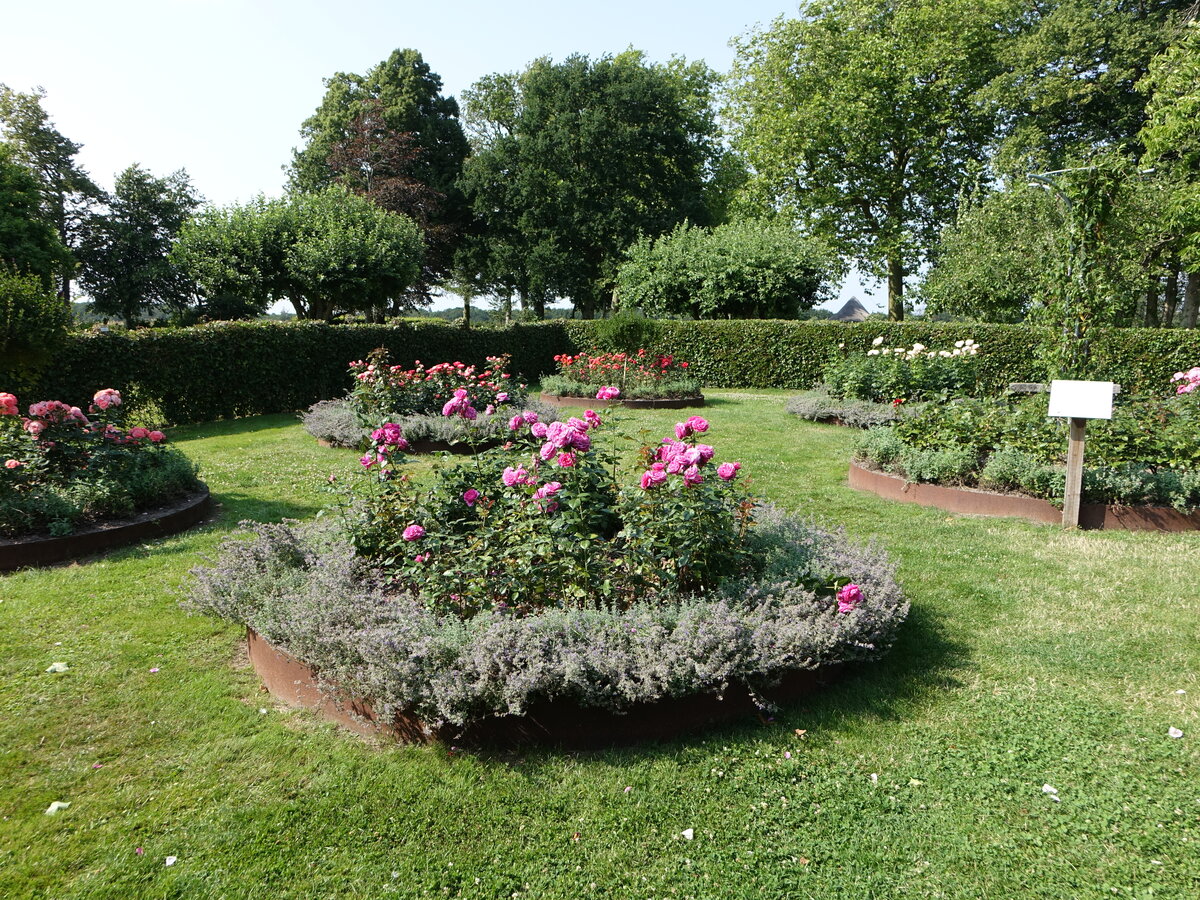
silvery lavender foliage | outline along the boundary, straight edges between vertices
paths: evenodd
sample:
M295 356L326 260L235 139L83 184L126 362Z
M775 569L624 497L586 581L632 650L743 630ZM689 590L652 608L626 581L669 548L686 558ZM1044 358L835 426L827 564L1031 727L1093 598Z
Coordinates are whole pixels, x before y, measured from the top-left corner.
M324 440L335 446L356 448L363 444L371 431L364 427L347 401L343 400L325 400L312 405L301 417L304 428L311 435L319 440Z
M716 594L697 597L647 597L627 609L557 607L526 618L495 610L467 620L436 615L417 599L389 594L331 526L250 525L249 532L223 542L217 565L197 570L189 607L250 626L269 642L312 665L325 683L370 699L383 716L408 709L432 726L523 712L535 700L564 698L584 706L618 710L635 703L697 693L720 693L733 681L766 686L789 671L878 657L890 647L909 607L895 581L893 567L877 548L851 545L841 532L823 530L768 507L758 510L760 548L774 545L760 580L731 584ZM865 602L848 614L838 613L836 603L799 585L801 579L836 574L860 584Z
M835 399L823 390L816 390L791 398L786 407L786 411L801 418L813 421L827 421L838 420L845 426L863 428L889 424L910 416L920 407L920 403L895 405L891 403L877 403L849 398Z

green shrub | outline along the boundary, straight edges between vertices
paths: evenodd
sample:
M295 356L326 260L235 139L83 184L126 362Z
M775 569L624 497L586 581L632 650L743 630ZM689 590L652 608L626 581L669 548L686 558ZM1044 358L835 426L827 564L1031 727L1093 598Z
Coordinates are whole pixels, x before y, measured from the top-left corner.
M45 288L40 280L34 276L13 274L0 264L0 359L11 374L4 386L6 390L23 386L36 369L46 363L62 348L72 319L70 311L59 298Z
M874 340L872 348L864 353L848 352L833 359L825 370L824 379L829 392L833 397L881 403L899 399L903 401L975 396L980 390L977 360L979 349L972 339L959 339L952 348L929 348L918 342L909 347L887 347L881 337Z
M1039 462L1034 456L1023 450L1012 447L1005 447L996 451L988 460L980 472L979 479L980 486L1004 492L1021 490L1029 472L1039 467Z

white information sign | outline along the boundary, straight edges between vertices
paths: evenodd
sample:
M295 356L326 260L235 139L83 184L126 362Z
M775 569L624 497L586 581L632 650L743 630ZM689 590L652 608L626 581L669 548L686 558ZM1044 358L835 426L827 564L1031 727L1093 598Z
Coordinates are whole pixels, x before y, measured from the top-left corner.
M1112 419L1114 383L1096 381L1055 380L1051 382L1048 416L1087 419Z

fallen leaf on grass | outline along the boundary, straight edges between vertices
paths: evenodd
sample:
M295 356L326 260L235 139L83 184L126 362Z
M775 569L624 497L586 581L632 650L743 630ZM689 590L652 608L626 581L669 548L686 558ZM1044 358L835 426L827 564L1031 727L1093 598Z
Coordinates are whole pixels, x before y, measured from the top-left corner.
M681 832L682 837L686 840L694 840L694 831L691 827Z
M173 866L177 861L178 858L175 856L166 856L164 864L167 867Z
M45 815L56 815L59 811L64 810L70 807L70 802L53 801L45 811Z
M1168 730L1168 736L1172 738L1182 738L1184 735L1183 731L1179 729L1171 726Z
M53 662L45 671L48 673L61 673L69 670L68 664L64 662Z

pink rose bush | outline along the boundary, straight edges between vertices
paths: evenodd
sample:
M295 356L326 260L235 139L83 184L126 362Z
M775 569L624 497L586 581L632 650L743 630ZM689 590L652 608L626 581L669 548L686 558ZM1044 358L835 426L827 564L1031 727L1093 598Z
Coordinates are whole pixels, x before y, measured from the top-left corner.
M1172 383L1179 382L1176 386L1176 393L1179 395L1190 394L1200 389L1200 366L1196 366L1185 372L1178 372L1173 375L1171 379ZM0 395L0 401L2 401L2 395Z
M165 447L165 433L139 425L124 428L124 400L117 389L107 388L95 393L86 411L55 399L31 403L23 416L18 398L10 392L0 393L0 459L5 461L0 473L0 535L14 535L47 530L65 534L81 521L129 514L138 509L164 502L197 488L195 468L180 452Z

